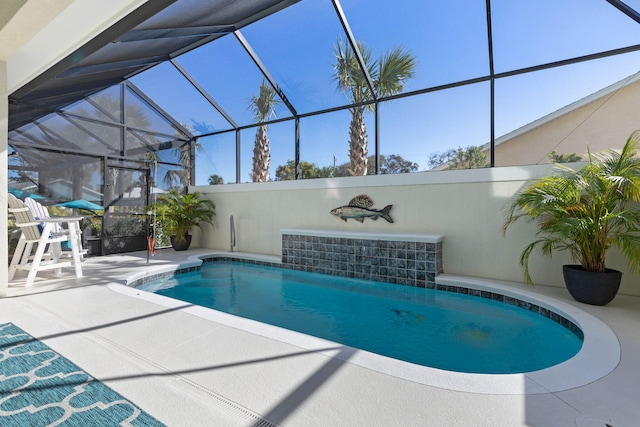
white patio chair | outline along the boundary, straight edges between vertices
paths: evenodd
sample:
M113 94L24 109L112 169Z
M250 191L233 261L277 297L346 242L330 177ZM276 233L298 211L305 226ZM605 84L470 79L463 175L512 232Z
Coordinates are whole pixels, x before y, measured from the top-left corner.
M30 208L33 215L36 220L41 220L45 218L51 218L47 207L43 205L39 202L32 198L28 197L24 200L25 205ZM83 248L81 230L78 233L77 239L78 249L82 259L86 255L88 251ZM54 229L54 232L64 232L63 227L58 224ZM62 248L62 256L70 256L70 251Z
M12 280L17 270L29 271L25 286L32 286L38 271L44 270L55 269L56 273L60 273L62 268L71 266L75 267L75 274L78 278L82 277L81 261L78 247L79 221L83 217L74 217L42 218L36 221L30 209L21 201L11 194L8 194L8 200L9 212L13 213L16 221L16 226L21 229L21 234L9 268L9 280ZM71 244L72 260L68 261L60 261L61 249L60 243L68 240ZM62 222L68 223L68 228L58 232L58 228ZM31 256L33 247L35 246L35 254ZM51 252L46 252L47 248Z
M31 197L24 198L24 204L29 207L35 219L38 220L42 218L49 218L50 216L48 209Z

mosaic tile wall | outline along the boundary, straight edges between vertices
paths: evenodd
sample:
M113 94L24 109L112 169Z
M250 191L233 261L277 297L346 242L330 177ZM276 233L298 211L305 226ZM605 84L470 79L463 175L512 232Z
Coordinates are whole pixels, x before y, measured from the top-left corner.
M381 281L421 287L435 288L435 277L443 272L442 253L442 242L434 243L386 240L347 238L288 234L282 233L282 259L284 267L299 270L315 272L353 278Z

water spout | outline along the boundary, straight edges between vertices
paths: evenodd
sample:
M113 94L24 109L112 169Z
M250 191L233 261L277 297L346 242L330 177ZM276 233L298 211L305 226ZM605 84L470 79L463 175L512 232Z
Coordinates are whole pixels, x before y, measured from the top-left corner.
M236 245L236 233L235 229L234 218L232 214L230 217L230 251L234 253L234 248Z

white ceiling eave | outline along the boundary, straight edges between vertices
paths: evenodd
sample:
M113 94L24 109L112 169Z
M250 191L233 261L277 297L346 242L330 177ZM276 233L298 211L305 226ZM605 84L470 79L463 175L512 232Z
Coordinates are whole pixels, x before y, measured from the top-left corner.
M0 31L0 60L6 61L7 71L7 93L11 94L87 42L146 2L148 0L112 0L108 1L82 0L28 0Z

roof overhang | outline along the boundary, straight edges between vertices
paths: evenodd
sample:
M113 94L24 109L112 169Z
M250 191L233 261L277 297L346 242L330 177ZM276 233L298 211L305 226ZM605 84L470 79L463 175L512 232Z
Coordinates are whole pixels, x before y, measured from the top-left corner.
M16 129L51 112L119 83L140 72L218 38L289 6L299 0L155 0L146 2L31 81L9 95L9 131Z

